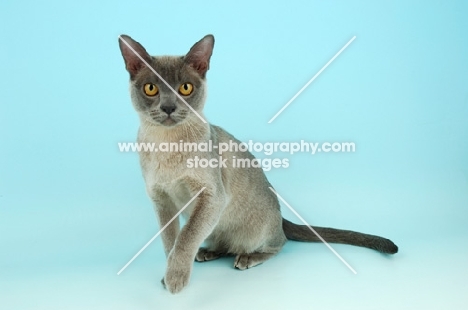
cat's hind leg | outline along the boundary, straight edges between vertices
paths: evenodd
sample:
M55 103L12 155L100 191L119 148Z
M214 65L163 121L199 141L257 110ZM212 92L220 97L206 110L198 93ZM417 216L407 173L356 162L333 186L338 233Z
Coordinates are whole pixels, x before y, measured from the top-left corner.
M257 249L252 251L252 250L246 247L245 252L236 252L238 253L234 261L234 266L236 269L243 270L248 269L263 263L264 262L274 256L280 251L287 240L282 229L276 229L276 234L271 234L271 230L269 233L269 240Z

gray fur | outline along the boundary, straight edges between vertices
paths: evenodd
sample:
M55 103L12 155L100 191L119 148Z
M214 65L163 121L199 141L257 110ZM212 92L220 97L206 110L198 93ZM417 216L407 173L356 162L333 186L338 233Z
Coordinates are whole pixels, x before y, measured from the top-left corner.
M187 168L187 159L196 157L209 159L221 157L215 152L140 152L140 161L148 195L152 199L159 222L163 227L201 188L207 187L182 214L187 220L187 224L180 230L178 218L161 233L167 260L167 267L163 282L170 293L177 293L187 285L190 277L193 261L208 261L226 255L235 255L234 266L242 271L262 263L279 252L287 239L313 242L318 240L307 227L294 224L282 218L277 197L269 190L270 184L261 168L231 168L232 157L254 159L250 152L228 152L221 154L227 161L227 168ZM138 142L160 143L165 142L205 142L212 140L214 146L220 142L239 141L220 127L204 123L165 85L142 62L125 44L119 42L127 70L130 74L130 90L132 102L140 118L141 123L138 135ZM153 57L137 42L126 36L122 36L176 91L182 83L191 82L194 86L194 93L184 98L203 118L203 108L206 97L206 75L214 43L214 36L208 35L194 45L187 55ZM389 240L375 236L341 230L317 228L328 242L337 242L367 247L386 253L397 253L397 247ZM152 83L158 86L160 92L157 96L149 97L142 91L145 83ZM174 112L169 115L160 108L164 104L175 106ZM207 247L199 248L204 241Z

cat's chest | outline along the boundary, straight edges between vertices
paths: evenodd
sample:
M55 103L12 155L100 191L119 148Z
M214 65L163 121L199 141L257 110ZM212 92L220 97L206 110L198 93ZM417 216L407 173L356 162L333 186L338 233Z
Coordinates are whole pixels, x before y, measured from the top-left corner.
M143 175L145 180L147 192L151 197L161 191L165 192L178 209L182 208L191 198L191 195L186 181L194 177L191 173L193 171L186 168L186 154L173 153L168 156L166 156L151 154L140 154ZM193 208L193 204L184 210L183 216L189 216L191 213Z
M151 188L157 185L164 188L171 187L186 175L187 171L186 165L187 155L178 152L162 153L156 153L142 152L140 155L140 160L143 174L146 184Z
M154 146L153 151L139 152L141 166L148 193L151 194L156 188L162 190L167 193L177 193L184 192L185 184L188 180L193 179L204 180L205 169L192 169L188 167L188 160L198 155L203 157L208 156L208 153L201 153L188 149L186 150L182 142L194 144L203 142L208 140L210 133L209 128L200 129L189 131L199 134L195 136L188 135L186 130L182 127L167 129L146 125L140 127L137 141L141 144L150 144Z

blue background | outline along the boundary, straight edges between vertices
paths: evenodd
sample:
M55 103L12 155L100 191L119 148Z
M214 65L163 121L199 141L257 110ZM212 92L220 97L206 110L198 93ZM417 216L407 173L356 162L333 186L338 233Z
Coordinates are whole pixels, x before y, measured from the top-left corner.
M248 307L342 309L460 309L467 305L468 251L468 58L468 4L463 1L395 1L382 3L373 1L291 1L287 3L240 1L226 3L193 1L77 2L3 1L0 5L1 60L0 103L0 302L3 309L128 309ZM159 238L118 277L116 273L159 229L145 190L136 154L120 153L116 143L134 141L139 123L128 96L128 78L116 40L124 32L142 43L151 54L185 54L192 45L207 33L215 34L216 43L208 78L210 90L205 112L209 121L223 127L243 141L353 141L357 147L354 154L290 155L290 167L266 173L278 192L311 224L351 229L386 236L400 246L400 253L390 258L369 250L343 245L333 246L359 273L354 276L324 245L289 242L277 257L254 269L242 272L232 269L232 258L195 265L190 285L180 294L172 297L159 283L165 269L165 259ZM270 125L267 121L355 34L358 38ZM284 207L284 216L298 222L296 217Z

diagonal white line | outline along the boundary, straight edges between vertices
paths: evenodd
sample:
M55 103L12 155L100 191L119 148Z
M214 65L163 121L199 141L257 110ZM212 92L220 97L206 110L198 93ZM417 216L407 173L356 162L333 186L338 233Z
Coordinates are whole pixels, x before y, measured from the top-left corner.
M191 109L191 111L195 113L201 121L202 120L206 125L206 120L202 117L187 103L183 97L181 97L179 93L172 88L152 66L151 66L136 52L131 45L124 40L120 35L119 39L127 45L132 51L149 69L167 86L181 101L187 105L187 107Z
M176 215L165 225L160 229L158 233L149 240L132 258L116 275L120 275L137 257L155 240L172 222L174 220L190 205L190 203L196 199L202 191L206 189L206 187L204 187L193 197L192 197L182 209L178 211Z
M300 89L280 110L276 113L276 115L269 120L268 123L272 123L294 100L316 79L340 54L356 39L356 36L353 36L325 65Z
M321 237L304 219L286 202L272 187L268 187L294 214L312 231L339 259L355 274L357 274L357 273L339 254Z

